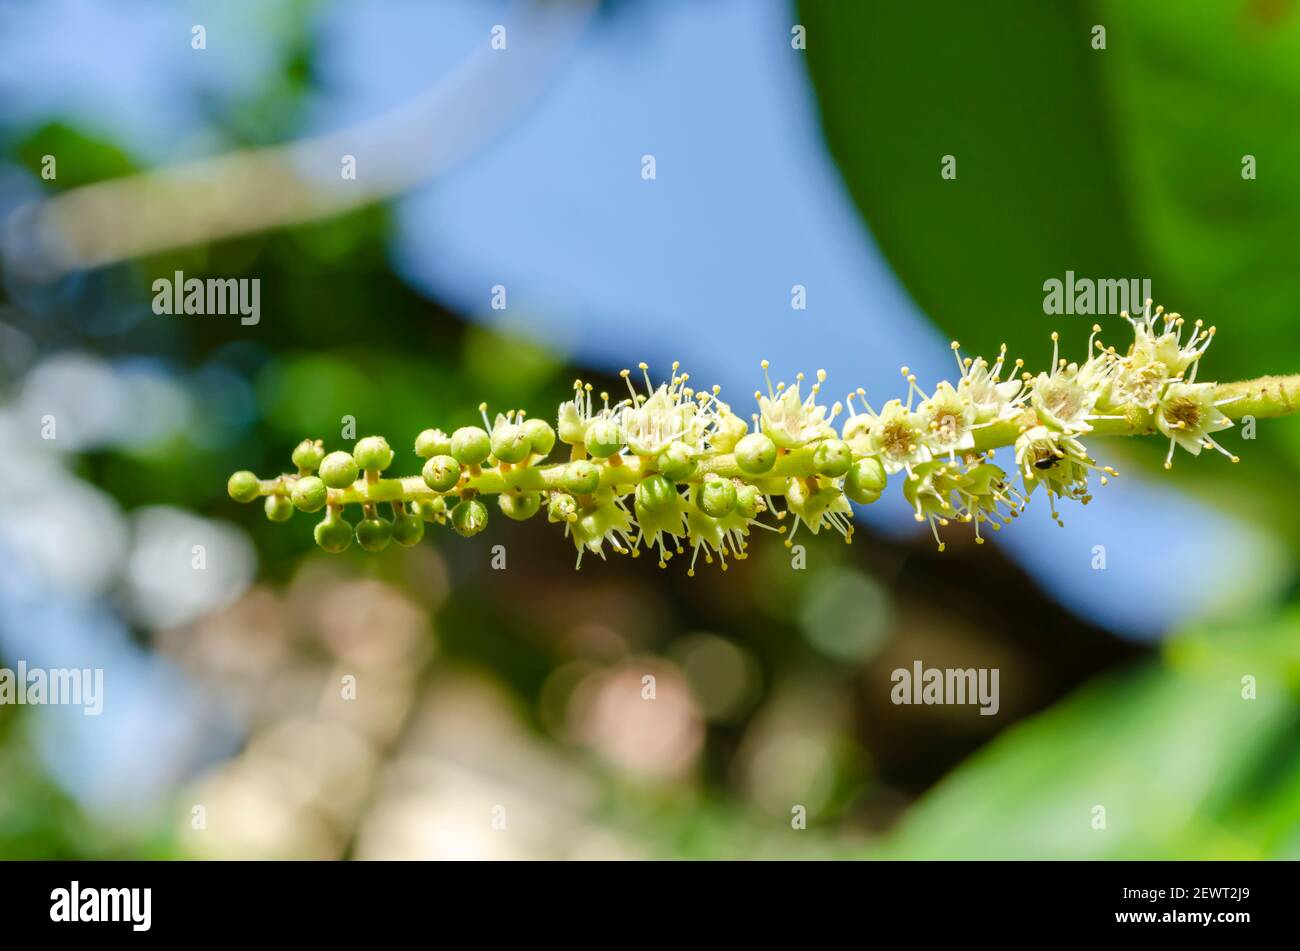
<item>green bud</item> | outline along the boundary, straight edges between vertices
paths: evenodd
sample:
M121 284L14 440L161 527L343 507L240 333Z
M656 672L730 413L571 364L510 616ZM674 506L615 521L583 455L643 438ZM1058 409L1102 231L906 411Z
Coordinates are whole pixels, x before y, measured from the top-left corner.
M350 453L342 451L336 451L327 455L322 462L320 468L320 477L329 488L348 488L357 480L359 470L356 462Z
M598 419L591 422L588 426L585 433L585 442L588 452L593 456L599 458L605 458L613 455L621 449L623 440L620 428L612 419Z
M541 503L541 494L537 492L515 492L503 492L498 499L498 505L503 514L514 520L523 521L529 519L539 511Z
M356 538L361 547L368 551L377 552L387 547L393 535L393 525L390 521L376 517L368 517L359 522L356 527Z
M531 444L522 427L509 422L504 422L494 426L490 439L491 453L499 461L511 464L519 463L527 459L531 452Z
M451 440L450 453L462 465L478 465L488 458L492 448L490 438L484 430L475 426L458 428L453 434Z
M392 523L392 539L403 547L412 547L420 542L424 534L424 523L420 517L410 514L403 514L396 517Z
M886 476L883 466L877 457L869 456L857 460L850 465L844 485L844 493L852 501L862 504L869 504L878 500L886 484Z
M766 510L766 505L761 492L755 485L743 484L737 487L737 494L735 512L745 519L753 519Z
M442 492L450 491L458 482L461 474L461 467L455 458L447 455L436 455L425 462L421 475L428 487L435 491Z
M414 447L416 454L422 458L427 459L437 455L445 455L449 453L451 444L450 437L438 428L424 430L417 436Z
M720 416L717 426L709 438L709 443L712 449L720 453L731 452L737 444L748 432L748 425L736 415L729 413Z
M671 481L678 482L687 480L692 476L698 467L698 463L694 453L682 442L673 442L660 451L656 459L656 468Z
M566 466L561 480L565 489L571 493L578 494L589 494L596 491L600 483L600 470L598 466L587 460L575 460Z
M697 489L696 502L701 511L715 518L720 518L730 513L736 507L737 493L735 483L729 479L713 477L708 479Z
M533 453L542 457L548 456L556 442L556 433L553 427L545 420L538 418L527 419L521 426L529 440Z
M274 522L284 522L290 519L294 511L294 507L287 496L274 494L266 496L264 510L267 518Z
M488 517L488 511L485 505L477 499L463 499L452 511L452 525L456 532L464 537L470 537L481 532L486 528Z
M293 505L303 512L312 513L318 511L325 506L327 499L327 488L325 484L318 476L304 476L298 480L293 489L291 495Z
M834 478L847 474L852 463L852 453L847 443L838 439L828 439L819 443L814 450L813 457L813 464L816 471L824 476Z
M440 496L430 499L424 499L414 503L414 511L424 522L442 522L447 512L445 499Z
M292 452L292 461L300 470L313 471L320 465L324 457L323 443L319 440L304 439Z
M228 493L232 499L242 503L249 503L258 497L260 493L260 483L255 474L250 471L242 470L231 475L228 481Z
M572 522L576 520L578 508L575 500L571 495L556 492L550 494L547 507L548 522Z
M353 451L353 458L360 469L368 471L383 471L391 464L394 454L386 440L381 436L370 436L359 440Z
M647 511L652 512L661 512L670 510L675 504L679 496L676 486L666 475L656 474L643 479L637 486L635 496L636 504Z
M777 456L777 447L771 438L761 433L751 433L740 439L733 449L737 466L748 474L755 475L766 473L774 467Z
M347 549L353 540L354 534L352 525L336 513L330 511L325 518L315 526L314 535L316 543L325 551L331 553L339 553Z

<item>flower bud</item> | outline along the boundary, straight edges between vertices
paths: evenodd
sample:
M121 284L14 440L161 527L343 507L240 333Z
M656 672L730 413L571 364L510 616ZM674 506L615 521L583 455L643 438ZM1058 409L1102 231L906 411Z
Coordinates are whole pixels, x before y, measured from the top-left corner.
M593 456L599 458L605 458L618 453L622 446L622 434L618 425L610 419L598 419L591 422L588 426L585 433L585 442L588 452Z
M576 501L572 496L565 493L551 493L547 507L548 522L572 522L576 520L578 511Z
M295 448L292 454L292 461L300 470L313 471L320 465L325 455L322 442L318 440L305 439Z
M734 448L735 460L740 469L748 474L755 475L766 473L774 467L777 456L777 447L771 438L761 433L751 433L740 439Z
M880 460L872 455L857 460L850 465L844 485L844 493L852 501L862 504L869 504L878 500L886 483L886 474Z
M314 537L317 544L325 551L331 553L340 553L349 547L353 539L354 534L352 525L335 512L329 512L325 518L315 526Z
M519 463L527 459L531 452L531 444L521 426L507 422L502 422L494 426L490 438L492 454L499 461L511 464Z
M503 493L498 497L498 505L503 514L514 520L523 521L529 519L539 511L541 502L541 494L537 492L516 492L512 491Z
M421 475L428 487L439 492L448 492L458 483L461 473L461 467L454 457L446 455L436 455L426 461L422 469Z
M458 428L452 435L450 450L451 455L462 465L478 465L488 458L492 448L490 438L484 430L475 426Z
M852 463L852 453L847 443L838 439L828 439L819 443L814 450L813 457L813 465L816 471L824 476L835 478L845 475L849 470Z
M737 495L736 484L729 479L713 477L706 479L697 491L696 502L700 510L711 517L720 518L730 513L736 507Z
M303 512L312 513L318 511L325 506L327 499L327 488L325 484L318 476L304 476L297 481L292 490L291 497L293 505Z
M676 503L679 496L676 486L666 475L656 474L646 478L639 483L636 490L635 500L637 505L649 512L661 512L670 510Z
M539 418L532 418L526 420L521 426L529 441L533 453L542 457L548 456L556 442L556 432L547 421Z
M673 442L660 451L656 459L656 466L665 477L674 482L685 481L693 475L698 466L695 455L688 446L680 442Z
M589 494L597 490L600 483L600 470L598 466L587 460L575 460L566 466L561 480L564 488L569 492L575 494Z
M420 517L407 513L403 513L395 518L392 523L392 539L403 547L412 547L420 542L424 534L424 522Z
M463 499L452 511L452 525L456 532L464 537L470 537L481 532L486 528L488 517L488 511L485 505L477 499Z
M414 446L416 454L422 458L427 459L437 455L445 455L450 453L451 443L450 437L441 430L435 428L423 430L417 437Z
M731 452L737 444L748 432L748 425L739 417L732 413L728 412L719 417L716 428L709 438L710 447L715 451L721 453Z
M356 481L358 474L358 466L352 455L344 451L336 451L327 455L322 462L320 468L320 477L329 488L336 488L340 489L349 487Z
M761 492L757 487L749 484L742 484L737 487L737 494L735 512L743 518L748 519L753 519L766 510L766 505Z
M294 511L294 506L286 496L275 494L266 496L264 507L266 517L272 522L284 522L290 519Z
M359 522L356 527L356 538L361 547L368 551L377 552L387 547L393 535L393 524L385 519L374 517L368 517Z
M414 511L424 522L442 522L447 512L445 499L440 496L429 499L422 499L414 504Z
M353 451L353 457L358 467L363 470L381 472L391 464L394 454L385 438L381 436L370 436L359 440Z
M260 484L255 474L245 469L234 473L229 477L227 489L231 498L242 503L249 503L258 497L260 493Z

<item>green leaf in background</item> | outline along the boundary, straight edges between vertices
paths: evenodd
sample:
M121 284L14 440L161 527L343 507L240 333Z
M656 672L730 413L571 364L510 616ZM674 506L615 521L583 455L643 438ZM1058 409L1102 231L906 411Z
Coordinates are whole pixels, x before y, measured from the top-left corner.
M1210 4L1008 0L980 5L954 1L929 4L818 2L799 5L808 33L808 60L830 149L877 242L916 301L943 328L976 352L989 352L1006 339L1015 355L1042 360L1050 330L1059 326L1069 353L1081 353L1091 325L1119 318L1044 314L1044 282L1073 274L1092 279L1151 279L1152 295L1172 309L1217 324L1221 330L1204 369L1211 380L1296 370L1300 358L1300 151L1300 9L1248 0ZM1290 472L1300 455L1300 423L1266 420L1250 444L1236 430L1227 439L1252 465L1175 474L1219 490L1229 479L1252 490L1230 494L1229 505L1277 524L1277 502L1292 495ZM939 174L944 155L956 159L956 178L947 181ZM1277 525L1300 542L1300 521L1290 516ZM1242 179L1245 155L1258 160L1258 179ZM1156 460L1155 444L1124 449ZM1097 26L1105 27L1106 49L1093 48Z
M1164 661L1094 682L1046 712L1009 731L953 773L917 805L878 853L881 857L932 858L1240 859L1300 857L1300 711L1296 701L1300 675L1300 612L1294 611L1270 623L1221 631L1196 631L1170 642ZM1243 698L1243 677L1254 677L1256 699ZM1094 828L1094 808L1105 808L1106 829Z

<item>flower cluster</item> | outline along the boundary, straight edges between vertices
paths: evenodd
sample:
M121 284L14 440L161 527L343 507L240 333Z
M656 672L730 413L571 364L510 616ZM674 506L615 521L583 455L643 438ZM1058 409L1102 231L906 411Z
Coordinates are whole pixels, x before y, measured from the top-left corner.
M628 395L617 400L575 381L573 398L559 405L556 426L514 410L491 418L481 406L483 426L425 430L413 448L424 461L419 477L385 478L395 453L381 436L361 438L352 451L325 452L321 441L305 440L292 452L296 472L264 481L247 471L233 474L227 489L240 502L263 498L268 519L283 522L296 510L324 513L314 536L324 550L339 553L355 542L368 551L420 542L428 522L447 526L467 537L483 531L490 515L483 498L494 494L502 514L520 520L539 514L560 525L577 549L579 567L585 553L653 554L661 565L688 552L691 564L744 558L752 529L782 532L789 546L802 526L815 535L826 528L852 540L852 505L878 501L890 476L901 478L903 498L944 549L938 530L955 522L969 523L979 543L983 526L996 530L1016 517L1040 487L1058 522L1057 499L1089 502L1091 477L1103 484L1116 472L1093 461L1082 439L1095 432L1160 432L1170 440L1167 468L1178 445L1197 456L1207 446L1232 457L1211 435L1231 425L1213 384L1196 382L1198 365L1215 332L1148 303L1139 317L1126 314L1135 338L1124 353L1100 343L1096 326L1083 362L1061 358L1055 333L1050 368L1035 375L1008 359L1005 345L994 360L964 357L954 342L960 378L925 392L905 366L906 396L873 408L860 388L829 408L821 402L826 373L773 385L763 362L766 392L756 392L757 408L748 423L720 398L719 388L698 391L675 363L667 381L655 386L642 363L643 391L623 372ZM999 446L1012 447L1013 476L992 461ZM568 461L547 462L558 441L568 447ZM360 505L362 518L353 525L344 516L350 504Z

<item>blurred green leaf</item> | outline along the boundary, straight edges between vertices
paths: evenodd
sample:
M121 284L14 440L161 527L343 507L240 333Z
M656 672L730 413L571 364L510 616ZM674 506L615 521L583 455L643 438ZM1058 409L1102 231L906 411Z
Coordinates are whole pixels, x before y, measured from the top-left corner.
M1029 859L1034 858L1295 858L1300 856L1300 713L1295 699L1300 667L1300 613L1294 610L1279 620L1229 631L1194 631L1172 642L1164 661L1094 682L1050 710L1009 730L951 775L917 805L880 852L884 857ZM1257 699L1243 699L1243 676L1255 677ZM1094 808L1104 806L1106 829L1093 828Z

